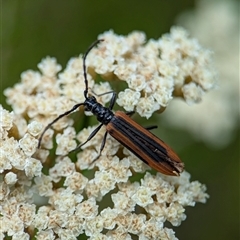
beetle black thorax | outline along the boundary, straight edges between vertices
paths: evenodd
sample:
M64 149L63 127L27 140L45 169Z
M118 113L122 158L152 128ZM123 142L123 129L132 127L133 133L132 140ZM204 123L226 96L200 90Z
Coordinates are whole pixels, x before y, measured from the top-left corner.
M99 103L97 101L95 97L93 96L87 97L84 103L85 111L89 111L93 113L97 118L97 120L105 125L107 125L111 120L114 115L114 114L110 109L103 106Z

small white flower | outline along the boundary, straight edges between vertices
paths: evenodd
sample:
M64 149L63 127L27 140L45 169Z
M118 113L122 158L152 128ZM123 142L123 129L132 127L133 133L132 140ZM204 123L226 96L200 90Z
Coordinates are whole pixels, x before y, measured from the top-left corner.
M18 179L17 180L17 175L16 174L12 172L8 172L5 176L4 179L5 183L9 185L15 184L16 183Z
M45 76L50 77L54 77L58 71L59 72L62 68L61 65L57 64L57 62L55 58L52 58L48 56L44 59L42 59L41 63L38 64L38 67L42 72Z
M30 177L37 176L41 176L41 171L43 167L41 162L38 160L34 158L27 158L26 161L25 166L25 170L26 176Z
M160 104L155 101L153 96L151 95L148 97L146 97L140 98L137 104L137 108L136 109L137 111L140 115L141 116L148 118L150 118L154 111L161 109L160 108Z
M153 203L153 201L152 197L153 193L150 189L143 186L142 185L132 197L131 199L137 203L135 204L139 204L137 205L144 207L152 203Z
M1 104L0 107L0 124L1 128L3 128L7 130L10 130L12 126L14 116L12 111L12 113L11 113L8 111L4 109L3 108Z
M43 128L43 125L42 124L35 121L32 121L28 126L28 131L31 135L35 137L36 136L40 134Z
M36 139L28 133L26 133L23 138L19 140L19 145L26 155L27 156L29 157L32 156L35 151L36 151L38 143L38 140Z
M186 101L189 105L192 105L193 103L197 103L201 101L202 99L203 94L204 96L204 91L198 86L193 82L190 83L186 85L182 88L183 94Z
M128 89L127 88L124 92L120 92L118 96L118 98L116 102L119 104L117 105L123 106L126 111L133 111L135 106L138 104L139 100L141 95L140 92L135 91Z

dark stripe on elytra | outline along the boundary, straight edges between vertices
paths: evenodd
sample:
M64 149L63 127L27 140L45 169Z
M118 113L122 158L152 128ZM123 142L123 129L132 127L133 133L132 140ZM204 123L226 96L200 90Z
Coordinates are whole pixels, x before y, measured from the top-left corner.
M111 121L111 123L114 127L115 131L119 131L120 132L128 138L143 151L146 152L149 157L157 162L163 161L172 163L169 161L166 157L168 156L167 151L164 147L160 146L157 142L154 141L148 136L139 131L140 130L134 127L134 126L129 124L125 119L118 116L114 116ZM123 142L119 139L118 139L123 145L129 149L134 150L129 146L128 146ZM134 152L137 156L143 160L141 156L138 153ZM111 136L111 129L109 132ZM155 152L154 150L159 150Z

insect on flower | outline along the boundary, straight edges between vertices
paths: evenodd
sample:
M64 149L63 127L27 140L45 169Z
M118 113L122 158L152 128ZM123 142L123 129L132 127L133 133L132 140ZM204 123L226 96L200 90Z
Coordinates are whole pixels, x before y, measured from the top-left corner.
M113 113L112 109L116 100L116 93L111 91L98 95L99 96L112 93L113 95L111 99L109 107L107 108L98 103L95 97L88 94L88 85L86 65L86 58L91 49L103 40L96 40L89 48L83 57L83 64L85 87L84 94L85 100L83 103L79 103L75 105L68 111L60 115L54 120L46 126L39 139L38 147L40 147L42 139L45 133L55 122L74 111L81 106L84 106L85 110L93 113L96 117L100 124L89 136L86 141L78 146L74 151L78 150L85 144L93 138L104 124L106 127L106 132L103 138L98 157L93 162L100 156L106 142L107 134L109 134L143 161L151 167L160 172L167 175L179 176L184 169L184 165L176 153L166 144L164 142L149 131L149 130L155 127L144 128L131 119L130 116L135 112L129 112L125 113L121 111L117 111Z

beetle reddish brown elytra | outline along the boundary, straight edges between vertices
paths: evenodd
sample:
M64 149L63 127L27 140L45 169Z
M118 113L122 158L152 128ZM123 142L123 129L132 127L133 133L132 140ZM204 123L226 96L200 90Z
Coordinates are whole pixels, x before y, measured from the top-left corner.
M86 58L91 49L103 40L97 40L89 47L83 58L83 66L85 86L84 94L85 100L83 103L79 103L75 105L68 111L60 115L54 120L46 126L39 139L38 147L40 147L42 139L45 133L55 122L74 111L78 108L83 105L86 111L92 112L96 117L100 124L89 136L85 142L81 144L75 149L73 151L80 149L85 144L93 138L104 124L106 127L106 132L103 138L98 157L100 156L106 142L107 134L109 134L143 161L151 167L160 172L167 175L178 176L180 175L184 168L184 164L173 150L166 144L148 130L153 128L145 129L130 118L129 116L135 112L126 113L118 111L114 114L112 110L116 99L116 92L110 92L104 93L98 96L111 93L113 94L108 108L105 107L98 103L95 97L88 95L88 84L86 66Z

